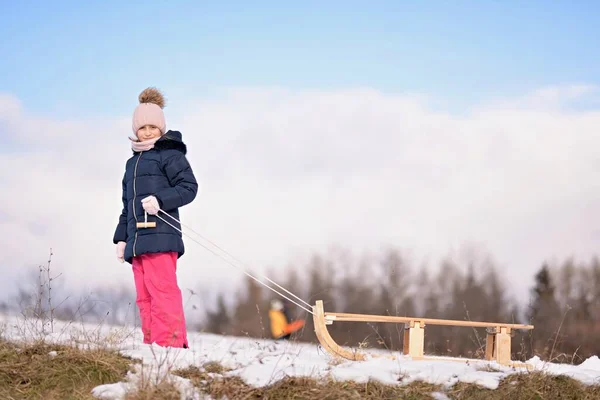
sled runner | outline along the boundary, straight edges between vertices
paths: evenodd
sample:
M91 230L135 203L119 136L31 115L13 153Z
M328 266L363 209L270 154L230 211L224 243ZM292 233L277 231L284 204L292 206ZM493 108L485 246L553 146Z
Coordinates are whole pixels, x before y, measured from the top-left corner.
M403 343L403 354L408 355L414 360L439 359L442 357L428 357L424 355L424 333L426 325L440 325L470 327L482 327L487 328L485 356L485 360L494 361L506 366L526 365L511 360L511 330L532 330L534 325L513 324L493 322L482 322L439 319L360 314L325 312L322 300L317 300L313 308L313 317L315 333L320 343L330 354L354 361L366 360L365 354L354 350L352 351L345 349L336 343L327 330L327 326L337 322L370 322L401 323L405 324ZM447 358L448 360L469 361L468 359Z

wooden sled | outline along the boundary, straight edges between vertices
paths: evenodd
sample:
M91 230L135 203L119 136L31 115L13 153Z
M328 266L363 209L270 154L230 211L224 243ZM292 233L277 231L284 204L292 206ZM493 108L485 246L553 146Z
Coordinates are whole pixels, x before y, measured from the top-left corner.
M494 361L502 365L509 366L532 368L527 364L511 360L511 330L529 330L534 329L534 325L512 324L493 322L481 322L424 318L388 316L365 314L356 314L325 312L322 300L317 300L313 308L313 317L315 333L322 347L332 355L355 361L362 361L366 359L365 354L356 350L348 350L337 344L328 332L327 327L335 322L377 322L400 323L405 324L403 340L403 354L408 355L415 360L438 360L468 362L477 360L462 358L428 357L424 356L424 333L426 324L431 325L439 325L473 327L487 327L485 358L488 361Z

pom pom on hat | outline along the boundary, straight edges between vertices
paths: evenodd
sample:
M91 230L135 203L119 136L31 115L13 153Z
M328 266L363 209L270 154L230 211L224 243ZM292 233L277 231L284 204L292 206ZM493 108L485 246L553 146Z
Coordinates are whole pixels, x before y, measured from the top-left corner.
M166 131L166 120L162 109L165 107L165 100L163 94L156 88L150 87L145 89L139 94L138 99L140 103L134 111L132 121L132 129L135 137L138 129L146 125L153 125L159 128L163 135Z
M163 95L157 88L153 87L149 87L144 90L139 94L138 99L141 104L146 103L150 103L158 105L162 110L165 105L165 100Z

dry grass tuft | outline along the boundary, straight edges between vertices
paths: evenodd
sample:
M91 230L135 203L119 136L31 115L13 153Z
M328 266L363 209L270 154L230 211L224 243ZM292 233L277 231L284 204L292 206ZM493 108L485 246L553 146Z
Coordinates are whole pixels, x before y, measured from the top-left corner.
M135 361L114 351L104 349L90 350L81 350L71 346L48 344L41 342L30 344L16 344L0 339L0 399L94 399L90 392L95 386L122 381Z
M163 381L156 385L146 385L143 387L139 388L135 391L127 394L124 400L179 400L182 396L173 382Z
M500 373L503 371L491 365L479 365L481 366L477 366L474 368L478 371L491 372L496 372Z
M225 367L221 364L217 362L213 361L209 361L209 362L203 364L203 368L207 373L220 374L224 374L224 373L229 371L229 369Z

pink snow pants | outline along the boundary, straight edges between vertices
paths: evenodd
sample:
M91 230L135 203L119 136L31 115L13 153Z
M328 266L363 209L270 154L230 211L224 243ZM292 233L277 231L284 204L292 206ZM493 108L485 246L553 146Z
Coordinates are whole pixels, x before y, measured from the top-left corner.
M177 283L176 274L177 252L167 252L165 253L153 253L140 255L133 258L132 265L137 295L136 302L139 309L144 343L148 344L155 343L164 347L188 348L186 328L181 291Z

